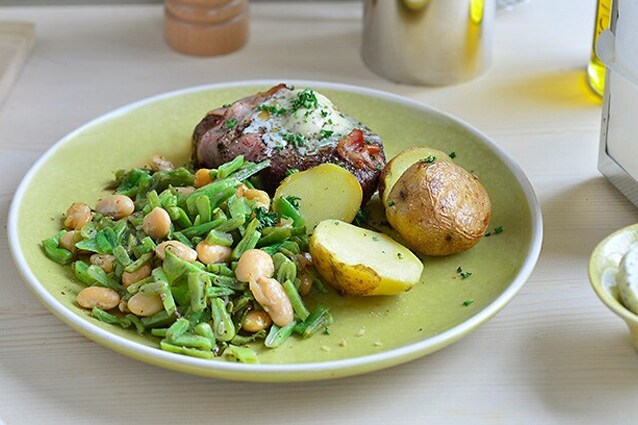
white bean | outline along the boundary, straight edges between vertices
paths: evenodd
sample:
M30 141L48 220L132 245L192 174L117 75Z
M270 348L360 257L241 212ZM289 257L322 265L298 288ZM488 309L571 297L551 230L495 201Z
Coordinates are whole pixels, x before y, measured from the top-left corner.
M124 195L115 194L102 199L96 204L96 211L106 216L118 219L131 215L134 211L135 207L132 199Z
M231 258L232 251L231 247L214 244L207 243L206 241L201 241L196 247L197 254L200 261L206 265L216 263L226 263L230 262Z
M127 306L131 313L135 314L137 316L145 317L150 316L163 310L163 304L160 295L155 294L149 295L137 293L127 301Z
M171 171L175 169L175 168L172 162L159 155L156 155L151 158L150 162L150 166L151 170L156 171Z
M152 266L148 263L141 266L132 272L123 272L122 275L121 280L124 287L127 287L134 283L135 283L151 275L152 271Z
M65 214L65 219L64 224L66 228L70 229L79 230L87 223L91 221L92 217L91 209L86 203L76 202L71 205L67 210Z
M116 259L113 255L105 254L93 254L90 258L90 263L100 267L107 273L113 272L113 266L116 260Z
M167 211L160 207L156 207L143 218L142 229L147 235L156 240L161 239L167 236L170 230L171 219Z
M108 310L116 307L120 302L120 297L118 293L112 289L104 287L92 286L93 287L88 287L79 292L76 298L77 303L84 308L90 309L97 307L103 310Z
M238 262L235 271L235 275L237 279L243 282L248 282L256 280L262 277L272 277L274 273L274 264L270 255L264 251L259 249L250 249L243 253Z
M197 252L193 249L182 243L178 241L171 240L163 242L158 245L155 250L156 254L161 260L165 260L165 251L167 250L179 258L192 263L197 260Z
M242 321L242 328L247 331L253 333L269 328L272 323L272 319L267 312L259 310L250 310L244 317Z
M82 237L80 231L74 230L70 230L60 237L59 245L63 248L74 253L78 250L75 246L76 243L82 240Z
M276 279L272 278L263 277L249 282L249 288L256 300L270 316L273 322L279 326L284 326L292 322L294 318L294 311L292 305L281 284Z

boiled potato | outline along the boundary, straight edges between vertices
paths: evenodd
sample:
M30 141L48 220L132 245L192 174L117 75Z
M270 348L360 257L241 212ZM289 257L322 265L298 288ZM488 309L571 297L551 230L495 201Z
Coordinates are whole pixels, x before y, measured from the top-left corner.
M338 165L326 163L298 173L293 174L284 179L276 191L275 198L293 196L299 198L300 214L304 217L308 233L312 233L319 222L328 219L336 219L350 223L355 217L362 201L362 191L361 186L353 174Z
M449 160L437 160L419 161L409 167L392 187L385 204L387 220L413 250L420 254L437 256L457 253L471 248L480 241L489 223L491 212L491 205L488 195L477 179L462 168Z
M337 220L325 220L318 224L310 240L310 251L314 265L323 278L340 293L352 295L392 295L401 293L410 289L419 281L423 270L423 264L412 252L386 235L365 229Z
M386 205L388 196L393 186L408 168L415 163L428 157L432 157L440 161L452 161L448 154L432 148L423 146L409 148L403 151L398 154L390 161L386 165L383 170L380 178L379 195L384 205Z

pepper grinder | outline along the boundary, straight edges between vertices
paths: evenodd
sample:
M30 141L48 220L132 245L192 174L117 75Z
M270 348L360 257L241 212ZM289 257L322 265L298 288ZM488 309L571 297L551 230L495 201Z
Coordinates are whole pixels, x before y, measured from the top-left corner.
M212 56L226 54L241 48L246 42L248 37L248 0L165 0L165 38L170 47L181 53L197 56Z

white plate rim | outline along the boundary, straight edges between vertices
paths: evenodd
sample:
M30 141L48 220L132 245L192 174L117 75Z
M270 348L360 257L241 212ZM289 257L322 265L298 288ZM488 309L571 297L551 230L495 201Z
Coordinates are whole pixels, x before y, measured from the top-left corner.
M306 381L349 376L382 369L409 361L450 345L482 324L506 306L529 278L539 257L542 244L542 216L539 203L531 183L519 165L503 150L475 127L452 115L410 98L375 89L347 84L322 81L281 79L258 79L201 85L176 90L153 96L128 104L106 113L77 128L52 145L34 164L27 173L16 190L9 210L7 226L9 248L19 272L40 301L55 315L72 328L88 338L113 350L145 362L202 376L249 381ZM172 353L134 342L109 332L79 317L52 296L31 271L19 244L18 233L18 214L22 199L32 179L51 156L67 142L85 129L154 102L195 92L247 86L271 86L283 82L291 85L333 90L371 96L380 99L398 103L446 118L464 128L488 147L509 169L514 175L522 189L530 208L531 241L525 261L519 272L503 293L474 316L442 333L411 344L374 354L339 360L292 364L246 364L200 359Z

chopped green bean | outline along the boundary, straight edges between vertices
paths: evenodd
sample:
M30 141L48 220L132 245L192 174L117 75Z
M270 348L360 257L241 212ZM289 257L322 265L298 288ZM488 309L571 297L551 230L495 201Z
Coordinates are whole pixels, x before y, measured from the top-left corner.
M283 288L290 301L294 311L297 316L303 321L310 315L310 313L304 303L294 284L291 280L286 280L283 284Z
M125 273L126 272L131 273L135 271L142 266L149 262L152 258L152 254L150 253L145 253L147 254L142 254L139 258L124 268Z
M216 230L222 232L230 232L239 228L245 223L245 219L243 218L230 218L225 221L214 230Z
M227 177L231 174L240 169L244 164L244 155L240 155L236 157L231 161L223 164L218 168L216 178L221 179Z
M233 242L233 236L229 233L223 232L216 229L211 229L205 239L206 242L212 244L226 246L232 246Z
M235 275L234 271L224 264L218 263L212 263L208 265L207 264L206 269L207 271L215 274L224 276L229 277L235 277Z
M154 242L150 237L146 236L141 240L139 245L134 248L133 251L137 258L141 257L143 255L151 252L155 250L156 246Z
M228 177L223 179L217 180L211 183L201 187L192 192L186 199L186 204L189 212L194 214L196 211L195 201L200 195L204 195L209 198L213 209L219 206L223 202L235 193L235 189L241 182L237 179Z
M160 341L160 346L162 350L174 353L179 354L187 355L193 357L197 357L206 359L210 359L214 358L214 353L211 351L207 351L181 346L175 345L170 343L165 340Z
M278 267L276 274L276 279L280 282L284 282L287 280L294 281L297 276L297 268L294 262L288 259L287 259Z
M196 273L188 273L188 285L190 296L190 306L193 311L201 311L205 309L207 305L206 302L206 287L210 285L210 278L205 274L200 272Z
M163 310L151 316L141 318L142 323L146 328L163 327L167 326L173 323L176 317L175 314L170 314Z
M196 334L207 339L211 342L211 346L215 347L216 343L216 339L213 331L211 326L207 322L203 322L196 325L193 330Z
M73 260L73 253L63 248L59 248L59 239L67 232L63 230L57 233L52 237L49 238L42 241L42 246L47 257L52 260L59 264L64 265L71 263Z
M274 244L283 242L291 237L292 231L291 227L272 227L268 228L262 229L263 236L258 240L257 247L261 247Z
M145 328L143 324L142 323L141 319L136 316L132 314L128 314L124 317L128 320L135 326L136 330L137 333L141 335L145 333Z
M117 317L97 307L93 307L91 314L97 319L103 322L111 324L119 324L119 321Z
M206 296L210 298L219 297L225 297L233 295L236 291L232 289L227 287L222 287L212 286L207 288L206 289Z
M180 232L173 232L172 234L173 238L189 247L193 247L193 245L190 240L186 237Z
M126 290L129 295L132 295L138 292L140 288L146 284L153 282L155 281L154 277L150 276L149 276L145 278L128 286Z
M273 210L277 212L281 215L292 219L295 227L300 227L305 226L305 221L299 212L287 199L282 197L279 197L274 200L273 205Z
M213 328L216 339L220 341L228 341L232 340L236 332L235 327L223 301L219 298L213 298L211 301L211 314L213 322Z
M239 345L239 346L248 344L258 339L264 339L267 335L266 330L260 330L260 331L253 333L249 335L236 335L230 343L234 345Z
M200 223L206 223L211 221L211 212L212 214L210 200L206 195L200 195L195 201L196 208L200 219Z
M169 342L175 343L176 339L181 336L185 334L189 329L190 323L187 319L183 318L179 318L168 328L165 335Z
M87 266L86 273L94 280L94 284L112 289L119 292L124 292L124 287L120 283L109 276L101 267L94 265Z
M164 338L166 336L168 329L169 328L154 328L152 329L151 330L151 335Z
M170 186L189 186L193 185L194 179L193 174L182 166L173 170L162 170L158 171L153 174L153 182L150 188L162 191Z
M269 348L275 348L279 346L288 339L293 332L297 323L293 320L292 322L282 327L280 327L274 324L272 325L268 334L264 342L264 345Z
M239 181L243 181L256 174L269 167L270 165L270 160L265 160L258 163L248 163L241 169L231 175L231 176Z
M118 262L118 263L124 267L129 266L132 262L132 261L126 250L121 244L114 248L113 253L113 254Z
M232 252L231 257L234 261L235 260L239 259L244 252L251 249L255 248L260 237L261 237L261 233L255 229L259 226L258 220L254 219L248 226L244 235Z
M333 323L333 318L327 307L323 305L318 305L306 319L295 327L295 332L301 335L303 339L310 337L320 329L324 329L328 326Z
M258 364L259 360L256 352L246 347L242 347L235 345L230 344L226 349L224 353L225 358L229 360L241 363L252 364Z

